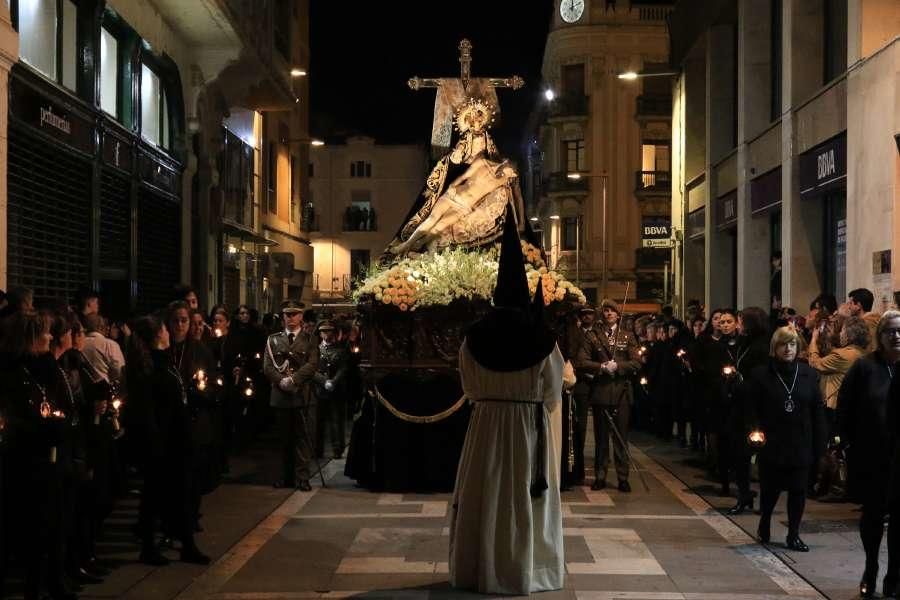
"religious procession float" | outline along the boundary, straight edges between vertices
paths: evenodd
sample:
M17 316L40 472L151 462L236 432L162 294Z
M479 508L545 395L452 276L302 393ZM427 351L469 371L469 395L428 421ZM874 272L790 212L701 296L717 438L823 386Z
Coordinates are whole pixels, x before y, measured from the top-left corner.
M516 221L531 295L542 286L546 318L555 323L575 305L586 302L582 291L558 272L551 269L526 216L515 168L497 150L489 131L499 111L496 88L521 88L522 78L471 78L471 44L465 39L460 44L461 78L410 79L411 89L437 89L432 145L444 152L427 177L425 186L379 263L354 292L363 332L358 358L365 373L367 401L354 427L346 473L366 486L394 491L451 489L470 413L456 371L458 352L467 327L488 312L498 274L499 240L508 214Z

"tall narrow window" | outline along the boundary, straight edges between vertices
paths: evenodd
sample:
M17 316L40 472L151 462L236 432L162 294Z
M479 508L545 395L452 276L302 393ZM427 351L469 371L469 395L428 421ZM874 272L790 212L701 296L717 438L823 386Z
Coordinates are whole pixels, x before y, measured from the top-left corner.
M267 181L268 191L267 195L268 213L277 214L277 180L278 176L277 169L277 145L273 142L269 142L267 156Z
M146 65L142 65L141 76L141 133L146 140L156 145L162 145L160 136L161 122L161 105L162 95L159 77Z
M562 241L562 250L569 251L578 249L579 242L578 237L578 217L571 216L573 217L565 217L563 222Z
M291 184L290 197L290 215L289 219L291 223L297 222L297 198L299 194L299 183L297 180L298 173L296 168L297 164L297 159L293 154L290 158L290 180Z
M581 140L570 140L565 142L566 148L566 168L568 173L581 172L586 170L586 166L585 143L583 139Z
M847 41L848 19L848 2L844 0L823 0L825 25L824 36L824 70L823 83L828 83L847 70Z
M21 59L29 65L50 79L57 80L57 30L58 24L56 0L20 0L18 7L18 19L20 54Z
M75 91L77 82L77 59L78 55L77 36L77 6L69 0L62 1L61 53L62 64L61 83L68 89Z
M100 51L100 105L103 110L118 119L118 75L119 71L118 40L105 28L101 28Z

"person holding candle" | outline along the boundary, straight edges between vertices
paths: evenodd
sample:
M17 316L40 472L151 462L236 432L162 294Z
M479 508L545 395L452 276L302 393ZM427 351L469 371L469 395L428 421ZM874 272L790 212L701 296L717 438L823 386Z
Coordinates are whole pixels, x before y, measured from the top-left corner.
M885 514L891 514L888 529L888 563L884 583L884 596L892 597L896 595L900 570L900 495L895 487L898 468L896 439L900 425L900 412L896 408L900 395L900 389L893 383L900 355L900 312L892 310L882 314L876 329L877 351L855 361L846 374L838 391L837 410L841 443L846 449L849 466L848 473L850 494L861 501L862 509L859 525L860 535L865 553L865 567L860 586L860 595L865 598L871 598L875 592L879 566L879 553L884 530Z
M759 540L765 544L770 542L771 517L781 491L788 491L788 528L786 543L788 549L808 553L809 547L798 537L804 509L809 471L824 451L826 430L823 399L817 372L810 366L797 360L801 340L796 330L784 326L775 331L770 343L770 361L751 370L745 384L748 413L747 441L758 448L760 480L760 519L758 529Z
M189 457L185 457L190 470L186 485L187 495L183 500L191 520L191 527L196 531L200 531L199 518L202 495L212 490L218 475L213 472L212 460L214 411L217 403L217 387L210 384L209 375L215 371L215 361L205 345L191 338L189 334L191 326L190 310L186 302L176 301L169 304L166 320L171 337L169 351L172 361L186 388L191 428Z
M10 517L5 524L14 530L13 537L24 569L24 595L27 600L37 600L40 596L42 579L54 600L77 598L66 587L63 576L64 522L64 469L59 450L70 422L64 410L69 402L64 380L50 352L50 315L21 310L5 320L0 353L2 364L0 371L0 408L5 420L4 441L6 445L7 491L16 490L7 496Z
M191 449L190 413L187 404L187 388L171 359L169 333L164 323L156 316L144 316L134 322L131 350L127 360L127 380L129 387L129 409L138 413L132 421L139 426L138 434L140 445L144 450L144 484L139 512L138 529L142 538L141 562L156 566L168 564L168 559L161 554L155 543L156 519L166 515L173 534L181 540L181 561L207 565L210 559L196 547L193 529L185 500L190 477L189 460ZM174 477L171 469L177 469Z

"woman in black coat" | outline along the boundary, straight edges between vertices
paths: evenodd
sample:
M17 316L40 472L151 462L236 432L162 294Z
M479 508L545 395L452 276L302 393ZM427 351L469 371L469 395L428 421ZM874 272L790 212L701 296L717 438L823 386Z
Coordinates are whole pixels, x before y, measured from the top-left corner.
M720 496L730 496L730 472L734 442L731 418L735 387L738 382L735 371L741 349L736 329L737 321L735 312L729 308L718 311L719 317L718 325L721 335L717 340L710 335L703 347L700 365L707 407L707 431L710 445L715 454L715 466L721 487Z
M729 391L731 395L730 412L728 416L731 441L731 467L734 471L738 492L737 504L727 511L730 516L738 515L753 508L753 493L750 488L750 469L752 450L745 435L749 428L746 420L748 399L745 393L745 378L756 368L769 362L769 351L768 315L759 307L748 307L742 311L740 318L741 329L734 361L735 375L729 379Z
M823 400L817 372L806 364L796 360L800 343L799 336L794 328L782 327L774 333L770 346L771 359L768 363L752 370L746 383L746 396L749 400L748 423L754 428L747 434L750 441L761 445L758 452L760 478L761 514L758 531L761 543L769 543L771 517L781 492L788 491L788 532L786 542L788 549L807 553L809 548L798 535L804 509L809 470L817 461L824 449L826 432Z
M900 425L900 412L894 408L900 399L900 387L892 383L900 353L900 311L887 311L881 317L876 332L878 350L856 361L847 372L838 394L838 424L849 461L848 475L851 494L862 502L859 530L866 556L865 569L860 585L861 597L872 597L875 591L879 565L879 551L883 535L885 514L892 513L888 529L888 567L884 582L884 595L891 598L896 594L900 568L900 490L896 490L900 469L896 453L896 441Z
M181 560L198 564L209 564L209 558L200 552L194 541L194 533L186 503L190 472L191 431L186 389L168 351L170 344L168 330L159 318L149 316L136 319L133 329L132 345L127 362L129 394L129 410L134 412L130 420L137 429L144 455L143 467L144 485L139 512L138 528L143 542L140 561L157 566L168 563L155 544L156 519L167 516L174 535L182 541Z
M4 474L8 502L5 523L13 529L13 544L24 568L25 600L38 600L42 581L53 599L76 598L66 588L63 575L63 561L65 518L64 495L68 453L66 447L72 423L72 399L63 375L50 351L52 315L21 312L6 318L0 351L0 408L5 424L3 435L7 470Z

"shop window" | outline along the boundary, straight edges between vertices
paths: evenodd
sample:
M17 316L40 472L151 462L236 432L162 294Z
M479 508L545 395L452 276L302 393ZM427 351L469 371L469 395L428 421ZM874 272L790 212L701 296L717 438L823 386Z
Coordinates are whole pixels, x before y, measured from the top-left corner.
M586 150L584 139L578 140L570 140L565 142L566 167L568 173L579 172L587 171L586 162Z
M20 0L17 5L17 16L19 36L20 56L23 61L51 80L61 83L70 90L75 91L77 78L77 6L69 0Z
M100 108L118 119L118 93L119 71L119 43L117 38L105 28L101 28L100 51Z

